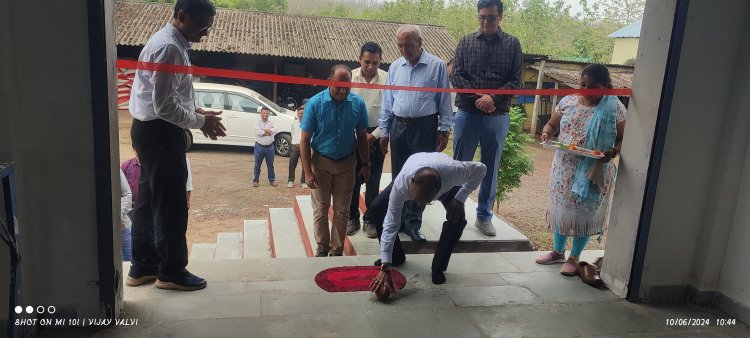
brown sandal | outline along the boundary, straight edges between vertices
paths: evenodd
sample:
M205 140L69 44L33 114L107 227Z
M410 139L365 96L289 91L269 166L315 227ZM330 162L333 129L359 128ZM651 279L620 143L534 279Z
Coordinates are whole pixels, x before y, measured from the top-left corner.
M596 267L584 261L580 261L578 265L578 274L580 278L584 283L597 288L602 285L602 281Z

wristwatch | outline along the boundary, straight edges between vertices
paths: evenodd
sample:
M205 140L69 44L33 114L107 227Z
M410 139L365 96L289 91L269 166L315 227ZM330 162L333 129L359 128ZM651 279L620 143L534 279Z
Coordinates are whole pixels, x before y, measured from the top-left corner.
M442 134L446 137L449 137L450 133L450 130L440 131L441 130L437 131Z
M372 163L370 162L363 162L362 165L363 166L371 167L372 165Z

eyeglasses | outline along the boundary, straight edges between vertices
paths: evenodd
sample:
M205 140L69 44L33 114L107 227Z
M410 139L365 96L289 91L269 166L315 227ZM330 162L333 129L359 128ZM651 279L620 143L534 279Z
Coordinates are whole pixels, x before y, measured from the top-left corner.
M494 22L500 17L497 15L492 15L486 16L480 15L476 18L481 22Z
M198 34L208 34L211 30L214 27L208 26L204 26L204 27L200 29L197 33Z

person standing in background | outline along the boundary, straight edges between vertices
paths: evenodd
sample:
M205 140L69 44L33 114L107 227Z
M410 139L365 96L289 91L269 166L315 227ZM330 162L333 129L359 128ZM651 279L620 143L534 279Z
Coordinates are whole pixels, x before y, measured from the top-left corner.
M363 217L365 235L370 238L377 238L377 232L372 221L372 216L369 210L370 205L380 192L380 183L385 156L379 146L380 130L377 126L380 113L383 89L352 88L351 92L357 94L364 100L367 107L369 126L367 130L367 139L370 150L370 158L371 166L369 179L365 182L356 181L351 200L349 219L347 226L347 235L353 235L360 229L360 213L359 209L361 184L365 183L366 187L365 196L365 205L367 210ZM361 47L359 61L360 67L352 70L352 82L357 83L376 84L385 85L387 80L387 73L379 68L382 60L383 49L375 42L367 42ZM357 171L362 167L361 155L357 155L358 162Z
M287 188L293 188L294 184L297 165L300 157L300 152L301 130L300 125L304 115L304 106L305 100L303 104L296 108L297 116L291 126L291 143L288 181ZM304 168L301 171L301 178L300 183L303 188L307 188L307 184L305 182L305 173Z
M275 178L274 162L275 150L275 141L274 137L277 131L277 130L272 121L269 120L270 112L269 107L261 107L261 117L256 128L256 142L254 148L254 160L255 158L254 172L253 187L258 187L259 185L260 168L264 160L265 160L267 168L269 182L272 187L278 187Z

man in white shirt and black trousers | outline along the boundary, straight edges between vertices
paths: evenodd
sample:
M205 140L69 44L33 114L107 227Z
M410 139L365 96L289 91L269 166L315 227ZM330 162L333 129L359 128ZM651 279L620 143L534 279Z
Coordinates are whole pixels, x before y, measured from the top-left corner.
M158 288L190 291L205 288L207 281L192 274L185 269L188 259L186 237L188 210L185 188L187 177L186 161L187 129L198 128L210 139L225 136L225 129L218 116L221 112L205 111L200 108L196 109L191 74L176 73L165 71L137 70L128 107L134 119L131 130L132 144L139 156L141 167L139 193L134 212L132 240L133 245L132 262L126 281L128 286L138 286L155 279ZM173 19L149 39L139 57L139 61L173 65L190 66L189 51L191 42L199 42L208 32L213 24L215 9L209 0L178 0L175 5Z
M384 189L372 204L372 211L381 246L381 258L375 262L390 277L388 270L391 265L398 266L405 262L405 255L398 237L401 217L405 202L412 201L422 208L432 201L439 200L445 208L447 213L439 241L436 248L432 264L432 283L441 284L445 282L444 270L446 271L451 254L458 242L466 225L464 204L469 195L479 186L486 172L486 166L480 162L456 161L446 154L434 152L432 153L416 153L408 158L396 179Z

